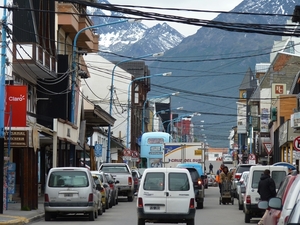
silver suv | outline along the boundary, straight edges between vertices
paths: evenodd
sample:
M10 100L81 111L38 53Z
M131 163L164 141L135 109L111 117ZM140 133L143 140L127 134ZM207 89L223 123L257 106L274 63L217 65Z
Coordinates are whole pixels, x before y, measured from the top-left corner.
M235 199L236 198L238 198L237 188L237 184L241 177L242 173L246 171L250 171L250 167L252 166L256 166L253 164L239 164L236 169L234 176L234 179L232 183L232 187Z

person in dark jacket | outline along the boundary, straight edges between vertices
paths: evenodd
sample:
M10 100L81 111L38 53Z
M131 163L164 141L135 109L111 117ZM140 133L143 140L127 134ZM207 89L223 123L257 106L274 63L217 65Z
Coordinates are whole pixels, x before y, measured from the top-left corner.
M260 195L260 200L267 201L271 198L274 197L276 197L276 185L274 181L270 176L270 170L266 169L262 175L259 182L258 187L258 192ZM264 218L266 217L269 211L267 208L263 216L258 223L258 225L263 225Z
M260 195L260 200L268 201L271 198L276 196L276 186L274 181L270 176L270 170L268 169L266 169L260 179L258 186L258 192Z

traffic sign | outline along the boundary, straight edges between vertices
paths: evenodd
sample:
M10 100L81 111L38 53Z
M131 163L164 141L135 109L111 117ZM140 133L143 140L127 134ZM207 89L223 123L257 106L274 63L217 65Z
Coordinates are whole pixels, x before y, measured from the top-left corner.
M298 136L294 139L293 144L294 148L296 151L300 151L300 136Z
M102 155L102 144L95 144L94 151L95 149L95 156L97 157L101 157Z
M268 155L270 155L272 151L272 147L271 143L263 143L265 150L266 151Z
M251 164L256 164L256 158L255 154L249 154L248 159L248 163Z

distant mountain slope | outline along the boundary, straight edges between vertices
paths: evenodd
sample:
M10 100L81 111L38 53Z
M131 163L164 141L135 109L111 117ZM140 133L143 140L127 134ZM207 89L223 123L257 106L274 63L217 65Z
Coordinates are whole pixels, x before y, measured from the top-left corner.
M199 127L195 129L195 133L200 136L205 133L208 143L214 147L219 147L228 146L228 140L229 130L232 126L236 126L236 102L238 98L238 89L249 66L254 71L254 67L256 63L269 62L269 54L275 41L281 40L281 37L258 34L231 32L219 29L202 27L196 34L186 38L177 46L167 51L161 61L155 62L150 65L151 72L156 73L164 68L171 68L173 72L172 77L166 78L156 77L152 79L152 92L156 93L164 88L166 92L168 91L181 91L180 96L172 98L173 107L183 106L187 112L201 112L203 116L196 118L192 118L195 124L200 126L199 119L204 120L204 131L200 131ZM231 11L238 12L247 12L267 14L269 13L286 14L292 15L296 2L293 0L245 0ZM231 23L268 24L285 24L289 17L277 16L261 16L234 14L227 14L223 13L213 20Z
M97 31L100 35L99 42L100 50L111 52L116 55L129 56L127 57L139 56L151 53L164 52L178 45L185 37L166 23L160 24L150 28L140 22L131 23L127 22L97 28ZM94 15L91 18L94 24L105 24L121 20L124 14L116 12L108 12L97 9L90 12ZM103 54L104 57L115 61L111 54ZM110 4L107 0L98 0L98 3ZM112 17L107 17L108 15Z

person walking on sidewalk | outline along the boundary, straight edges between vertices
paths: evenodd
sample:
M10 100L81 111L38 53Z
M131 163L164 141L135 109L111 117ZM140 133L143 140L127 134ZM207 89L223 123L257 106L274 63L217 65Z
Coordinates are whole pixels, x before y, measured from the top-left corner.
M276 197L276 185L273 179L270 175L270 170L268 169L266 169L262 175L258 184L258 192L260 196L260 200L265 201L269 201L270 198L275 197ZM263 221L269 210L266 210L263 216L258 223L258 225L263 225Z
M210 163L209 168L209 173L212 174L213 174L213 167L212 163Z

